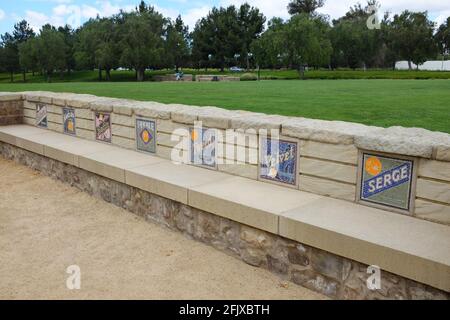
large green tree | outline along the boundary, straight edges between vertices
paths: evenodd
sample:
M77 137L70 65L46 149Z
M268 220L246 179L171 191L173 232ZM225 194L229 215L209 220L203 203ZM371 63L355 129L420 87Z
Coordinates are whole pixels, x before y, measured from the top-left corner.
M298 68L303 78L304 65L314 66L329 65L332 51L332 46L329 37L330 28L327 20L323 16L311 17L306 14L300 14L292 17L284 29L284 41L289 65Z
M105 71L107 81L111 80L111 70L118 67L121 53L119 25L118 22L119 17L105 18L100 18L99 17L89 20L77 33L75 48L75 58L78 68L88 68L90 69L97 68L99 72L99 80L102 80L102 71Z
M9 33L5 33L5 34L1 36L3 51L3 62L4 68L10 75L10 81L13 82L14 80L14 73L20 69L18 50L18 46L13 36Z
M166 49L165 60L167 66L175 66L176 72L178 72L179 68L186 65L189 59L190 49L190 35L188 27L184 23L181 17L182 16L178 16L175 21L169 21L167 26L166 33Z
M399 15L395 15L392 21L390 21L387 29L386 40L390 48L397 54L400 59L404 59L408 61L410 70L412 68L411 62L418 66L426 61L430 58L435 58L438 50L436 43L433 36L434 30L434 22L430 21L428 18L427 12L415 12L405 11Z
M217 67L223 71L225 67L236 63L237 60L249 67L250 49L252 42L259 37L264 29L265 17L260 13L258 9L251 7L247 4L243 4L238 9L234 6L214 8L209 12L207 16L198 21L193 32L193 56L199 65L209 65Z
M44 25L40 31L40 35L37 39L37 45L36 43L38 53L37 57L39 66L45 73L47 77L47 81L50 82L53 74L56 70L61 72L67 68L66 61L66 46L63 34L59 32L56 28L49 25Z
M13 34L14 40L17 47L17 59L19 59L19 64L21 67L23 76L23 80L25 83L26 79L26 75L27 69L22 67L20 63L19 50L19 46L22 44L35 37L35 33L26 20L23 20L19 22L14 26Z
M245 3L238 8L238 23L240 30L241 49L240 54L241 61L245 63L246 68L249 69L250 67L250 60L251 46L252 42L259 38L264 30L264 26L266 19L264 15L256 8L250 6L249 4Z
M318 67L325 65L329 65L332 51L332 46L329 37L330 27L326 18L320 15L314 16L304 13L295 15L288 21L284 23L279 20L273 20L269 25L269 29L264 33L262 37L253 44L253 48L257 54L256 59L258 63L268 67L277 67L284 66L288 68L297 68L301 77L304 78L304 66Z
M121 58L120 61L121 65L136 69L137 81L143 81L145 77L145 70L150 67L160 66L165 52L163 36L167 20L152 7L141 3L137 11L130 13L122 13L122 18L123 24L121 24L120 33Z
M13 34L7 33L1 36L1 40L3 49L3 62L5 71L9 72L11 81L12 83L14 80L14 73L20 70L19 51L19 45L31 38L35 36L33 31L25 20L22 20L14 25ZM24 74L23 72L25 82L25 71Z
M219 68L223 71L226 66L235 61L235 55L241 51L240 27L237 18L237 12L235 6L230 6L226 8L214 8L208 13L207 17L202 18L196 25L193 35L193 47L198 59L209 61L214 66Z
M341 65L355 69L361 67L374 66L377 57L383 47L382 34L381 29L371 29L367 27L367 22L371 14L368 10L370 6L376 5L376 1L369 1L365 8L359 3L351 8L343 17L333 21L333 28L331 32L331 37L333 48L333 66Z
M64 39L66 52L65 53L65 61L68 74L70 75L71 69L72 71L75 67L75 60L74 56L75 44L75 33L73 29L68 25L63 26L65 27L60 27L58 28L58 32L62 34Z
M31 38L24 42L19 45L19 57L20 65L22 69L25 73L31 71L34 73L38 68L39 64L38 53L38 38ZM26 80L24 76L24 81Z

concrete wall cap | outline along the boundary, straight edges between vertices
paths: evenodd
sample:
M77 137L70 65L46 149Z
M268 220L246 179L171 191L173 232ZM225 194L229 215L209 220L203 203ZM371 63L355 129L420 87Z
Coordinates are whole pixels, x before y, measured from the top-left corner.
M89 104L95 101L103 99L101 98L96 96L84 94L76 94L78 95L73 95L73 96L66 99L66 104L69 106L74 108L89 109Z
M154 102L140 102L134 105L133 110L134 108L134 113L138 116L166 120L170 120L171 116L171 112L178 109L165 104Z
M354 143L355 137L364 135L382 130L383 128L366 126L361 124L338 121L330 121L301 118L293 118L282 124L282 134L288 136L301 139L310 140L327 143L349 145Z
M91 102L89 103L89 107L91 111L106 112L112 112L113 110L113 106L117 103L119 103L117 99L111 98L103 98Z
M171 113L171 117L172 121L179 123L191 125L193 125L195 121L196 121L200 120L198 119L201 107L184 105L178 104L170 104L169 106L173 107L174 109Z
M21 100L23 99L23 95L21 93L5 92L0 92L0 100L1 102L10 101L14 101Z
M201 121L203 126L220 129L227 129L231 128L231 119L232 119L238 116L235 112L215 107L204 107L199 110L198 120Z
M445 133L437 132L432 132L424 129L418 128L391 127L386 129L383 129L373 134L368 134L361 136L355 138L355 145L362 149L370 150L389 153L419 157L431 159L435 147L439 155L439 156L445 160L447 156L446 150L450 147L450 135Z
M236 117L231 119L231 128L244 130L253 129L257 131L262 130L281 130L281 124L289 119L283 116L275 115L269 115L261 113L250 113L242 112Z

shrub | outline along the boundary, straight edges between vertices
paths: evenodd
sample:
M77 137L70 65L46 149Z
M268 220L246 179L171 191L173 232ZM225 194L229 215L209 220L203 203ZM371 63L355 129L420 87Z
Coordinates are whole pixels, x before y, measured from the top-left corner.
M241 81L256 81L257 79L257 75L252 73L245 73L240 77Z

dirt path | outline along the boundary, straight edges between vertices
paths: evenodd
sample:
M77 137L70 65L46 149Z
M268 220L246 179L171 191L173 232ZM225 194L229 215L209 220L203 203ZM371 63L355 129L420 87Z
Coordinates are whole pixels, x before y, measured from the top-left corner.
M42 175L27 168L0 158L0 299L321 299L325 297L291 283L287 283L265 270L252 267L213 248L186 238L181 235L154 224L148 223L130 213ZM68 290L66 286L66 267L77 264L81 270L81 290Z

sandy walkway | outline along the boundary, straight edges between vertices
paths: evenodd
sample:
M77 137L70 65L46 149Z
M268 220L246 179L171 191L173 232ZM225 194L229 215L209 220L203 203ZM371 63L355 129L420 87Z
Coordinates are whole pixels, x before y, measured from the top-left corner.
M113 299L319 299L324 297L298 286L281 281L278 277L265 270L255 268L203 244L187 239L181 235L156 225L148 223L128 212L99 200L68 186L41 175L31 170L0 158L0 299L83 299L88 298ZM66 268L70 265L78 265L81 269L81 290L68 290L66 286Z

